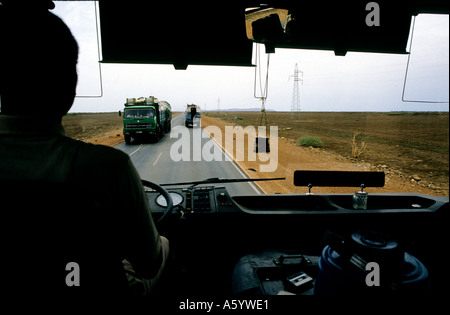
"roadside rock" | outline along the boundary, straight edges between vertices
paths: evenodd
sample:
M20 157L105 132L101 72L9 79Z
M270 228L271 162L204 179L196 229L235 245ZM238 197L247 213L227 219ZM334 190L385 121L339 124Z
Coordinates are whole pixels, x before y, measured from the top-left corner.
M412 179L417 182L421 181L421 178L416 174L415 174L411 176L411 180Z

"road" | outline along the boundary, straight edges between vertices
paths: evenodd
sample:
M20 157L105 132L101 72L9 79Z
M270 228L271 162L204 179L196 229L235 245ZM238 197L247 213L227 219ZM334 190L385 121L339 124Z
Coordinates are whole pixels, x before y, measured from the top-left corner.
M215 177L224 178L248 178L245 174L234 161L226 160L224 151L214 142L209 138L202 138L200 150L207 143L213 143L217 147L212 150L217 150L221 152L221 161L205 161L203 157L198 154L199 150L194 152L193 138L194 132L199 132L199 129L192 128L188 128L190 139L189 143L190 147L189 158L184 160L175 161L173 157L175 151L181 154L185 147L180 148L181 139L182 135L177 132L178 128L184 128L184 113L173 118L172 123L172 139L170 133L165 134L163 138L156 143L134 143L127 145L123 142L114 147L128 154L142 178L159 184L194 181L202 180ZM231 196L240 195L251 195L263 193L254 183L231 183L229 184L220 184L220 186L225 186ZM179 148L179 150L173 150L171 155L171 147Z

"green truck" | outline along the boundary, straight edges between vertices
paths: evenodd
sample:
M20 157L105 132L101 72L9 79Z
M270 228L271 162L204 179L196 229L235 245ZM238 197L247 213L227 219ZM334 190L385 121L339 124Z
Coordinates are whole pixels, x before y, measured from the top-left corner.
M150 139L157 141L167 132L171 131L171 125L172 113L170 104L165 101L161 101L151 95L150 97L130 98L126 99L125 107L123 113L123 133L126 144L130 144L132 139Z

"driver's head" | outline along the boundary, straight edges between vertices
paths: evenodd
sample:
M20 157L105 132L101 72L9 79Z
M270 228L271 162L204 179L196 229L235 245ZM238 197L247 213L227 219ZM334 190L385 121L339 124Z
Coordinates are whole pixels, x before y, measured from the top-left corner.
M3 114L49 118L55 120L60 120L68 111L74 102L77 80L76 66L78 58L78 45L68 28L62 20L50 12L44 7L34 7L26 8L27 4L21 6L17 5L17 1L11 1L0 5L0 82L1 110Z

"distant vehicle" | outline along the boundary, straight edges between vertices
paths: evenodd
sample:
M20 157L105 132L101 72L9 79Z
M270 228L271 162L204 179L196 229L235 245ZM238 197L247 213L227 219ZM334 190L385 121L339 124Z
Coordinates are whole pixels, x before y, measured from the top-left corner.
M187 104L187 106L185 114L185 126L188 127L193 127L195 123L194 124L194 119L198 118L199 120L201 117L200 107L198 105L192 104Z
M158 141L165 133L171 131L171 125L172 113L170 104L165 101L159 101L156 97L150 96L151 97L131 98L127 98L123 115L123 132L126 144L130 144L132 138L150 138L153 140Z

